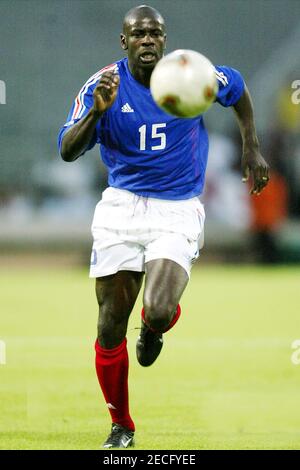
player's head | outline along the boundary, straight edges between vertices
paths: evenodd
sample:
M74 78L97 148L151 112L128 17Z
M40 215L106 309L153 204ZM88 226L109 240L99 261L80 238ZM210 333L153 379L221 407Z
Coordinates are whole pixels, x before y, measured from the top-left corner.
M166 46L165 22L161 14L155 9L146 5L141 5L131 9L126 14L123 23L123 31L120 36L121 38L121 47L128 52L128 57L129 61L133 66L138 67L153 69L159 59L163 56L163 52Z

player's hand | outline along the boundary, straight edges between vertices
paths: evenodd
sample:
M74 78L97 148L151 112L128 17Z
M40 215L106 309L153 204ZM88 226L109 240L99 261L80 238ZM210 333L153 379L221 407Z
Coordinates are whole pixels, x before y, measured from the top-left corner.
M249 194L259 195L268 183L269 179L269 167L267 163L262 156L258 150L251 149L244 151L242 159L242 175L243 173L242 181L245 182L249 180L249 176L251 179L252 187Z
M113 72L104 72L99 81L93 92L94 104L93 108L97 112L101 114L105 112L109 108L111 107L116 98L119 85L120 79L119 75Z

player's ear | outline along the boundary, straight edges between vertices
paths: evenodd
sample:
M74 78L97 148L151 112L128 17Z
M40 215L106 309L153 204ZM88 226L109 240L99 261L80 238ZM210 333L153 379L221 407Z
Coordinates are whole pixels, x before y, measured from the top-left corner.
M166 45L167 40L167 36L165 33L164 38L164 50L165 50L167 46Z
M128 48L126 36L122 33L120 35L120 39L121 47L123 50L127 50Z

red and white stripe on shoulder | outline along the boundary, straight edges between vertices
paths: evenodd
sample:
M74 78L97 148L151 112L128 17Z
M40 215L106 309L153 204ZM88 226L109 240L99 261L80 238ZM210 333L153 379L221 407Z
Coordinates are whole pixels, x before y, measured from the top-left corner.
M219 80L222 84L224 86L228 85L228 78L224 73L219 71L215 68L215 73L217 80Z
M113 71L114 69L118 70L118 66L115 62L101 69L89 78L83 86L76 97L74 101L74 108L71 120L78 119L80 119L83 113L86 108L84 101L85 94L86 94L89 87L90 86L98 81L103 73L107 71Z

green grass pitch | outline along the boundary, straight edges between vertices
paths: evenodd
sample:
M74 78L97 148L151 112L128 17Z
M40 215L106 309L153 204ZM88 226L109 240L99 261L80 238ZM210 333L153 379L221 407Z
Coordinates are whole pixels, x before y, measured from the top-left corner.
M129 323L128 340L130 360L130 384L131 412L136 424L136 449L300 449L300 410L299 401L300 367L291 363L292 342L300 337L300 268L211 267L199 264L192 272L192 278L182 298L182 317L174 329L166 334L164 347L159 359L152 367L144 369L138 365L135 356L135 342L138 332L141 299L137 303ZM0 365L0 449L98 449L108 434L111 422L95 376L93 346L96 330L97 311L93 281L88 278L85 270L43 269L20 270L14 269L0 270L0 339L6 342L6 365Z

